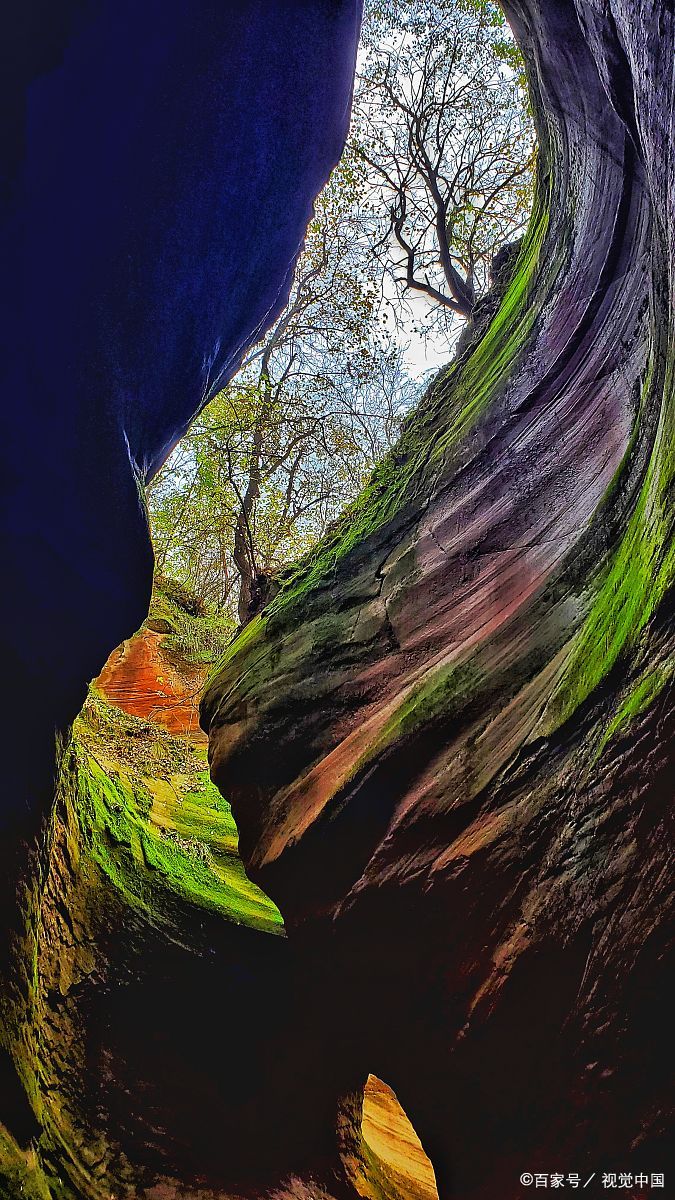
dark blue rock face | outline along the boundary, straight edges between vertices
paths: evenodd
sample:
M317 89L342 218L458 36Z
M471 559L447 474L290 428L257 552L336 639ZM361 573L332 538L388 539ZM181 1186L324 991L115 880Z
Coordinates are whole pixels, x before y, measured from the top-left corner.
M340 154L346 133L360 14L360 0L105 0L15 7L4 34L13 44L8 89L2 243L5 268L1 554L5 577L2 599L3 658L12 693L9 745L30 745L32 760L76 710L86 684L114 645L138 626L146 611L153 562L139 482L155 472L193 417L235 370L246 348L283 304L314 199ZM43 780L26 780L24 763L3 795L4 820L25 825L29 814L44 809Z
M1 652L6 681L0 833L0 968L23 917L16 904L52 804L55 733L70 722L110 650L139 626L147 611L152 575L152 555L141 485L160 465L195 415L236 369L244 351L283 306L314 198L341 154L348 122L361 0L35 0L3 14L7 56L2 75L2 206L3 312L0 558L3 569L0 610ZM34 1131L25 1096L0 1048L0 1113L24 1142Z

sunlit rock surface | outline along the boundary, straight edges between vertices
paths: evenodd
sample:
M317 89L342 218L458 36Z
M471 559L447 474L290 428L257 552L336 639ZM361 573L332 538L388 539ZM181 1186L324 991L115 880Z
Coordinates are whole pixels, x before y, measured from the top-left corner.
M157 721L174 734L201 740L199 727L195 722L195 709L190 699L201 690L205 673L203 668L189 664L181 670L164 649L166 634L144 628L111 653L95 684L109 701L132 715Z
M669 4L557 2L507 5L528 65L540 141L536 211L493 325L433 386L360 500L230 649L202 704L214 778L231 798L249 871L280 906L292 941L324 961L329 1027L339 1018L354 1072L371 1070L394 1087L433 1162L441 1196L488 1200L521 1196L521 1172L650 1171L666 1157L669 1101L664 1052L671 1008L665 973L670 888L668 823L672 806L673 362L673 10Z
M374 1157L381 1176L397 1189L400 1194L412 1200L437 1200L438 1195L432 1166L414 1130L391 1089L380 1080L371 1075L367 1080L364 1097L362 1132L366 1150Z
M94 687L107 701L130 715L157 724L175 736L199 743L207 740L198 723L197 705L207 674L221 648L215 641L216 630L203 605L183 589L159 580L155 586L148 616L141 628L112 652L94 682Z

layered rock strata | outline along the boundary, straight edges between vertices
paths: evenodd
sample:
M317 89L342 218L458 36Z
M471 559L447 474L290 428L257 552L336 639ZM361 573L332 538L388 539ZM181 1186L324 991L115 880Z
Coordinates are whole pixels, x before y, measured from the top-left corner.
M291 939L323 963L328 1028L337 1024L354 1074L371 1069L394 1087L433 1162L441 1195L473 1200L520 1197L522 1172L648 1172L664 1160L669 1106L664 1059L669 1007L664 963L672 892L668 871L672 790L673 586L673 89L674 15L669 4L516 1L506 7L527 62L540 145L535 212L498 310L487 330L436 380L366 490L327 539L285 580L278 596L234 643L202 702L214 778L231 798L249 871L281 908Z

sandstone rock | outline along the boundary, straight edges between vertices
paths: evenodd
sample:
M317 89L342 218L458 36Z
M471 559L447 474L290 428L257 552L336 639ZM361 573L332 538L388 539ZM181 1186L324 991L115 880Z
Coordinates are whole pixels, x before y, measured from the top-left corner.
M642 1170L665 1157L669 1102L662 1050L668 1036L665 961L672 896L668 875L672 789L673 559L672 531L673 396L673 11L666 4L515 3L506 6L527 60L541 144L535 212L499 309L484 334L436 381L359 501L229 651L202 704L214 778L232 799L248 870L280 906L292 939L326 964L328 1021L346 1027L353 1068L374 1071L394 1087L433 1162L441 1195L473 1200L521 1197L521 1172Z

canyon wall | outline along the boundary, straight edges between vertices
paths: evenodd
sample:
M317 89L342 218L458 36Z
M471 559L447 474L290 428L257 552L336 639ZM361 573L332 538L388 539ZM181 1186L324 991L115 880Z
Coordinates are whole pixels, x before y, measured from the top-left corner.
M282 0L235 0L227 4L150 0L146 4L69 0L62 4L19 6L7 17L2 200L3 324L7 346L1 365L4 397L2 555L8 585L2 589L3 657L17 691L10 741L35 750L54 740L50 731L72 719L109 652L141 625L150 599L152 560L141 483L157 469L196 413L232 374L249 344L282 308L314 198L339 156L346 133L360 13L358 0L299 0L289 8ZM48 798L20 772L4 790L2 827L31 834L29 812L44 811Z
M666 4L516 1L506 7L527 62L540 143L535 212L496 315L434 383L361 497L311 555L284 578L278 597L235 640L202 702L214 778L231 798L248 870L282 910L291 940L324 962L327 1023L338 1024L354 1069L370 1069L394 1087L433 1162L441 1195L477 1200L520 1196L522 1172L647 1172L663 1169L669 1106L664 1050L671 1008L665 970L672 891L668 872L672 790L673 586L673 10Z
M283 307L313 201L340 154L346 133L360 15L359 0L237 0L224 4L203 0L64 0L59 4L37 2L10 6L4 24L0 239L3 253L3 403L0 628L11 699L3 714L3 790L0 811L0 964L5 996L15 997L11 957L22 941L33 880L45 877L45 838L54 795L55 735L66 730L110 652L137 629L148 612L153 566L142 487L201 408L235 370L245 350ZM0 1111L26 1141L35 1126L7 1052L0 1049ZM4 1035L14 1020L3 1010Z

